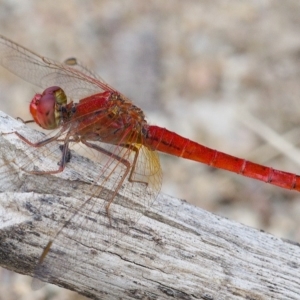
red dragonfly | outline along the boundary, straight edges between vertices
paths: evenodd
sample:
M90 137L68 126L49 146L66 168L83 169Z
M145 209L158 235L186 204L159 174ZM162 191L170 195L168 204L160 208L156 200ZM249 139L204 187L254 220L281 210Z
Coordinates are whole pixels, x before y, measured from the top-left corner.
M38 55L0 35L0 64L25 80L45 89L41 94L36 94L30 104L30 111L34 121L44 129L58 130L55 134L41 141L31 142L18 132L13 133L34 149L30 153L32 158L28 161L19 160L17 171L41 175L63 173L72 163L71 145L81 143L101 156L94 170L95 176L91 185L91 193L67 214L64 225L55 229L39 260L35 276L47 280L47 277L56 272L66 272L74 262L67 258L72 248L82 245L95 247L95 240L99 249L106 249L134 225L154 201L161 187L162 175L157 151L203 163L216 168L220 168L284 188L300 191L300 176L267 167L214 150L192 141L164 128L148 124L142 110L133 104L130 100L90 71L83 67L74 59L69 59L63 64ZM35 150L48 146L55 155L60 155L59 166L51 168L47 166L45 170L36 170L34 163L39 157ZM71 228L75 221L87 230L89 234L83 235ZM54 245L63 258L59 259L53 250ZM103 225L106 230L99 230L95 223ZM121 222L119 216L125 216L126 222Z

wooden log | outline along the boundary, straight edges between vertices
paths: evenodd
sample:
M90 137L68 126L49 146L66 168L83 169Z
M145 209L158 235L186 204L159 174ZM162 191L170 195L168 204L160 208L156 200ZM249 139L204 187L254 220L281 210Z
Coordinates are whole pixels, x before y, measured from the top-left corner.
M115 235L111 244L109 235L102 232L109 231L108 225L93 221L95 212L87 211L85 216L72 219L71 225L67 226L53 246L49 258L47 281L68 288L93 299L258 299L300 299L300 244L277 238L269 234L217 216L177 199L161 194L137 222L134 226L130 225L128 231ZM60 150L51 146L40 149L32 149L13 134L2 134L16 130L32 140L41 139L42 135L1 112L0 117L0 150L0 266L22 274L33 275L43 249L66 220L67 212L71 213L90 194L93 187L92 178L98 167L90 160L72 153L72 159L63 173L55 175L32 175L20 170L20 162L29 161L35 168L53 163L57 165L57 160ZM121 213L118 222L126 222ZM138 205L132 209L143 210Z

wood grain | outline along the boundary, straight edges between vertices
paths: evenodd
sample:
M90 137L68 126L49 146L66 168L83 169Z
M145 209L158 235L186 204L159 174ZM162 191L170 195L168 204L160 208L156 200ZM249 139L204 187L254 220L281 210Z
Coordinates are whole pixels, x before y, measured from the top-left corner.
M300 291L300 248L298 243L283 240L263 232L217 216L180 200L161 194L155 202L130 230L114 243L105 249L94 236L93 243L73 248L68 246L72 241L65 238L68 256L66 263L72 263L72 267L63 272L53 273L48 279L53 283L76 291L92 299L206 299L299 299ZM63 212L76 206L81 197L90 190L89 172L95 172L93 161L75 155L76 166L75 171L69 165L63 174L39 176L20 172L16 166L18 159L24 160L29 148L13 134L2 135L0 137L1 148L0 193L0 266L19 273L32 275L42 251L55 231L64 221ZM1 113L0 118L0 130L3 133L17 130L35 139L41 135L21 123ZM76 230L73 235L75 242L77 236L91 236L91 230L84 231L84 225L79 234ZM81 165L86 171L79 176L76 172ZM59 251L52 254L64 264ZM46 164L42 156L35 164ZM72 197L75 189L78 193L76 198Z

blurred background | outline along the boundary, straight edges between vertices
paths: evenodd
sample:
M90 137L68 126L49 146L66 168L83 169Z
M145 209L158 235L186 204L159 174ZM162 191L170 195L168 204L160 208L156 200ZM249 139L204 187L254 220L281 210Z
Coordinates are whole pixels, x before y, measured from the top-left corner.
M129 0L125 2L112 0L60 1L0 0L0 34L42 55L61 61L71 57L76 57L144 110L150 124L160 125L212 148L279 169L300 174L300 156L298 151L300 128L299 124L300 106L300 4L299 0L205 1L149 1ZM180 198L211 212L271 233L278 237L300 242L300 194L182 159L161 155L161 161L164 172L162 192ZM1 110L15 117L30 119L28 105L34 94L42 90L29 84L0 67ZM29 277L18 275L0 268L0 299L86 299L76 294L50 285L37 292L31 291Z

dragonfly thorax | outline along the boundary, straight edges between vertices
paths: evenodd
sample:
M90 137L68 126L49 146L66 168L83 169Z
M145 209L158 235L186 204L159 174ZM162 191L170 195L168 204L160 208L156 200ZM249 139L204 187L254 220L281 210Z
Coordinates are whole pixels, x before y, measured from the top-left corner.
M141 109L134 105L124 96L118 93L106 91L86 98L80 101L76 106L76 111L73 116L73 118L76 124L76 135L77 139L99 141L112 144L118 144L121 140L123 144L135 142L139 143L141 139L142 129L146 122L145 117Z

